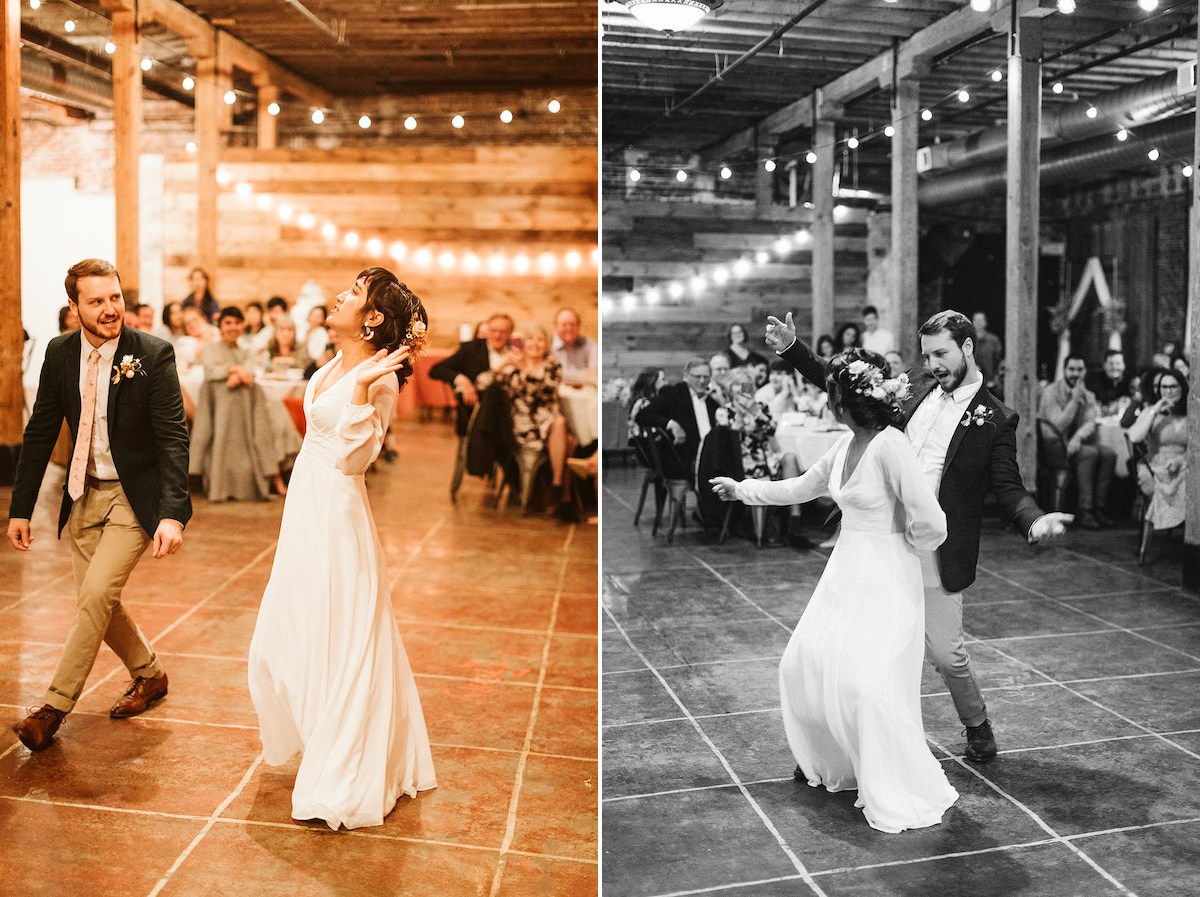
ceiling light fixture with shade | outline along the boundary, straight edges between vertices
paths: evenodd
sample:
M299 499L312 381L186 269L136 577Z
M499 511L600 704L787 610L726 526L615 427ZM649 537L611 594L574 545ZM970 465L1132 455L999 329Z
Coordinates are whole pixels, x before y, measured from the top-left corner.
M657 30L672 33L685 30L697 24L705 15L722 6L724 0L622 0L629 11L644 24Z

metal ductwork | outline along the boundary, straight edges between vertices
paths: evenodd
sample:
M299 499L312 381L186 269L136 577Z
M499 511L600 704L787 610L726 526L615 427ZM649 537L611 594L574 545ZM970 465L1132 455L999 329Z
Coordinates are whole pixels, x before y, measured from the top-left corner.
M1091 100L1075 103L1059 111L1043 115L1040 128L1041 140L1056 142L1075 141L1104 134L1114 134L1118 129L1140 127L1194 106L1196 85L1196 62L1186 62L1171 71L1107 93ZM924 173L979 164L1004 157L1007 151L1008 134L1006 126L997 126L955 141L922 147L918 151L918 171ZM1097 113L1093 118L1087 115L1088 107L1095 107Z
M50 61L37 51L24 48L21 53L21 87L29 91L61 102L65 104L100 113L111 113L113 106L111 82L106 78L95 76L81 70L77 67Z
M1192 158L1194 150L1196 113L1192 112L1142 127L1125 141L1118 141L1111 132L1072 144L1052 148L1042 153L1039 179L1043 186L1088 177L1097 177L1118 169L1132 169L1146 166L1148 149L1156 148L1164 159ZM921 181L918 190L918 201L921 206L934 207L981 199L1005 192L1007 180L1007 161L999 161Z

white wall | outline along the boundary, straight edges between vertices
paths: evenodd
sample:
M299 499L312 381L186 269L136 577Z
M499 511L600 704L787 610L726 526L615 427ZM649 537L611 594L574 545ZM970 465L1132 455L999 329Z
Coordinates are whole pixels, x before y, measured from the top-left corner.
M36 342L26 378L36 381L47 341L58 335L58 310L68 302L63 283L69 268L83 258L95 257L111 260L115 258L115 200L113 194L77 193L74 178L26 178L22 180L21 205L22 233L22 320L24 328Z

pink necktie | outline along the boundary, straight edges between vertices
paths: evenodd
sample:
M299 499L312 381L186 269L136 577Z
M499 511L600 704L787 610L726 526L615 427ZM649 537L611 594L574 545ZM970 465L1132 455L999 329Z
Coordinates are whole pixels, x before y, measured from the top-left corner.
M72 500L77 500L83 493L84 481L91 445L97 391L99 354L98 350L93 349L89 356L85 388L81 398L81 410L77 436L68 477L68 493Z

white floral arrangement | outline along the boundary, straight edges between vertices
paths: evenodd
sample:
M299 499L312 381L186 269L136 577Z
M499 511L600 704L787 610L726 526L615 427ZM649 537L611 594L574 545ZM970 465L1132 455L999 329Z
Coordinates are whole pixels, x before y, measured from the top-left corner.
M146 371L143 369L140 358L135 358L131 355L126 355L117 366L112 378L112 383L117 384L122 377L127 378L133 378L135 374L146 375Z
M894 378L885 377L881 369L862 359L858 359L849 363L846 369L849 376L850 387L859 394L896 406L911 396L911 387L907 373L902 373Z
M981 426L992 421L994 414L993 409L981 405L970 411L964 413L964 416L960 423L961 426L968 427L973 424L977 426Z
M602 401L618 401L623 405L627 405L631 397L632 384L628 379L617 377L602 383Z

